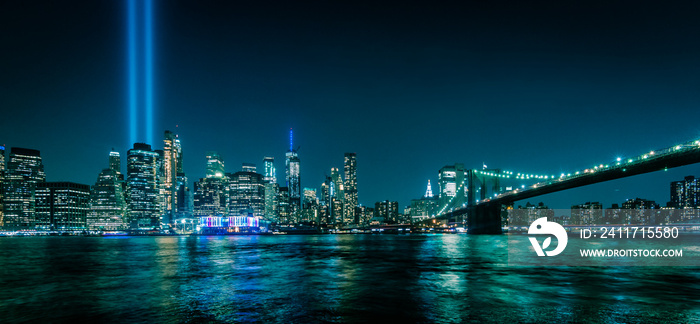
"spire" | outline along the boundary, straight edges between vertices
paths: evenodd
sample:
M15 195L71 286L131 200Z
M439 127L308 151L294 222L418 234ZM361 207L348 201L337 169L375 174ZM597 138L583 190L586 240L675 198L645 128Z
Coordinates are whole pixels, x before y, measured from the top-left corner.
M430 180L428 180L427 188L425 196L425 198L433 198L433 194L432 192Z
M290 130L290 151L293 151L293 131L291 127Z

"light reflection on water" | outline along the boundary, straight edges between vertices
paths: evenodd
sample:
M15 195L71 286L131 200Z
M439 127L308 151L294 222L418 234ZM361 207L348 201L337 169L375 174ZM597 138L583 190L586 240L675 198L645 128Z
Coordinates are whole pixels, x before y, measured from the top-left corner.
M104 322L150 321L155 322L363 322L379 319L412 322L579 322L604 323L629 322L698 322L700 318L700 275L696 267L508 267L508 236L426 235L343 235L289 236L142 237L125 238L35 237L0 239L0 316L3 322L88 320Z

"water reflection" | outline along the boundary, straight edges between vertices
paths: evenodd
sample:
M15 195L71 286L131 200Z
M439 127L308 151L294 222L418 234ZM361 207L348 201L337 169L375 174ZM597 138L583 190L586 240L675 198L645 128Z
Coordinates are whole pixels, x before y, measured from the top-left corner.
M697 268L679 267L514 267L508 265L508 238L503 236L431 235L349 235L289 236L88 238L50 237L1 238L0 246L0 313L5 322L90 320L104 322L154 321L163 322L364 322L380 318L408 322L585 322L600 323L661 321L666 322L697 322L700 318L700 280Z

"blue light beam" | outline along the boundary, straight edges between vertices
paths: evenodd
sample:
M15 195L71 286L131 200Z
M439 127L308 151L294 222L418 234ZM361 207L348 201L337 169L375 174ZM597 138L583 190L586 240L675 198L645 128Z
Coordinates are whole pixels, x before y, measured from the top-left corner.
M152 0L147 0L143 2L145 7L144 21L145 35L144 39L145 57L145 97L146 119L146 136L148 143L153 144L153 66L153 57L152 40L153 36L152 29Z
M137 123L138 119L137 114L137 99L136 58L136 7L135 0L128 0L128 49L129 71L129 116L130 120L129 124L130 128L130 143L137 143Z

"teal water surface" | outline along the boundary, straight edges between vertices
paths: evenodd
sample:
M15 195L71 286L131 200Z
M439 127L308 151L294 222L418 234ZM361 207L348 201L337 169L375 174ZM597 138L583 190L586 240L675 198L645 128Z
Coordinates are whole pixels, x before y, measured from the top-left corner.
M3 323L26 322L145 322L164 323L235 322L322 323L375 321L448 323L461 322L576 322L597 323L700 322L700 269L695 267L519 267L508 265L508 236L428 235L318 235L310 236L276 235L270 236L135 237L36 237L0 238L0 318Z

